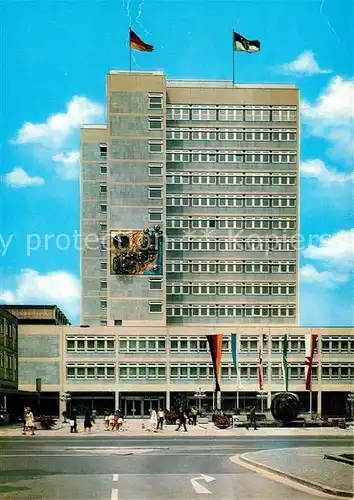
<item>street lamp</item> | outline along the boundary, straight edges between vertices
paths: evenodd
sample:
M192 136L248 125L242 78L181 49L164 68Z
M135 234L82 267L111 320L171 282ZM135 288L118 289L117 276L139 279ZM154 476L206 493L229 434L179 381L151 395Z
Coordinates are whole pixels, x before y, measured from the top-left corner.
M66 393L62 396L61 397L61 401L65 402L66 404L66 409L69 414L70 417L71 413L71 394L67 393ZM69 404L69 412L68 409L68 402Z
M199 387L199 389L194 395L194 396L198 401L198 410L200 414L201 412L201 405L202 399L205 399L207 397L205 393L202 392L201 387Z
M261 399L261 410L263 413L264 409L264 400L267 399L267 392L265 391L259 391L256 396L259 399Z

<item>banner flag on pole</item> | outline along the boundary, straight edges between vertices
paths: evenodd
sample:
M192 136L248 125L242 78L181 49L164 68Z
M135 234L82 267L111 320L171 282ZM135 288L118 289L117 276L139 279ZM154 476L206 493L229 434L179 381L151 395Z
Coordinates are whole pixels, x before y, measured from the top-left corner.
M318 336L317 334L310 334L305 336L305 386L306 390L311 390L311 385L312 369L314 354L316 347Z
M259 40L249 40L239 34L240 33L233 32L233 37L234 51L241 51L250 53L259 52L261 48L261 44Z
M141 40L141 39L130 27L129 37L130 45L130 49L135 49L133 50L151 52L155 49L152 45L147 44Z
M285 389L286 392L288 392L288 339L287 334L285 334L283 339L282 350L282 356L283 354L282 361L283 377Z
M262 341L259 342L258 357L258 365L257 370L258 368L258 374L259 390L262 391L263 391L263 385L264 381L263 374L263 345Z
M215 378L215 391L218 392L220 391L220 387L219 383L220 377L220 372L222 352L222 344L223 334L210 334L212 335L207 335L207 339L209 346L213 365Z
M231 344L232 358L235 371L237 379L238 388L240 389L241 387L241 378L237 354L237 334L232 332L231 337Z

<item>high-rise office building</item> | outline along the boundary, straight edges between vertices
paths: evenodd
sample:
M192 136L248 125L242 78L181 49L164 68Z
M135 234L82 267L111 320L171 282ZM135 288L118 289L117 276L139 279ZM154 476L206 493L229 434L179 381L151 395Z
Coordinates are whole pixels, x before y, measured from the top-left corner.
M298 324L297 252L295 236L298 230L298 198L299 92L294 85L235 85L227 81L196 81L168 80L162 72L137 72L111 71L107 77L107 125L83 127L81 137L82 324L91 325L154 326L177 325L225 325Z

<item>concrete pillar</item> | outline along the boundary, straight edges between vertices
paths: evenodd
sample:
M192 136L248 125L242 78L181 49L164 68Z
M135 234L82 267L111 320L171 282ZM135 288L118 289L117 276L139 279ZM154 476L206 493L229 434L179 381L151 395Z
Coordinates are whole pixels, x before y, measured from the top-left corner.
M166 391L166 404L165 409L171 410L170 405L170 391Z
M216 400L217 398L216 405L217 409L220 410L221 408L221 391L218 391L216 395Z
M271 406L272 396L271 391L268 391L267 394L267 408L269 408L270 410Z
M8 396L4 395L3 400L3 407L6 412L7 409L7 397Z
M317 415L318 413L321 417L322 415L322 393L323 392L319 391L317 393Z
M114 408L115 410L119 409L119 392L117 389L115 392L115 404Z
M60 394L59 403L59 419L61 418L62 414L63 411L67 410L66 406L66 401L64 400L62 400L65 394Z

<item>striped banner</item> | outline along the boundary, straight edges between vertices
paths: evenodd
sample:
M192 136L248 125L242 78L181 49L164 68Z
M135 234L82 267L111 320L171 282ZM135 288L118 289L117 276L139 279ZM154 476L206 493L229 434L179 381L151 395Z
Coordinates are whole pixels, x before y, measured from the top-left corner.
M311 334L305 336L305 386L306 390L311 390L311 385L312 369L314 354L317 342L318 336L317 334Z
M207 336L207 338L210 350L214 371L215 379L215 391L218 392L220 391L220 387L219 383L220 377L220 372L222 353L222 344L223 334L213 334Z

